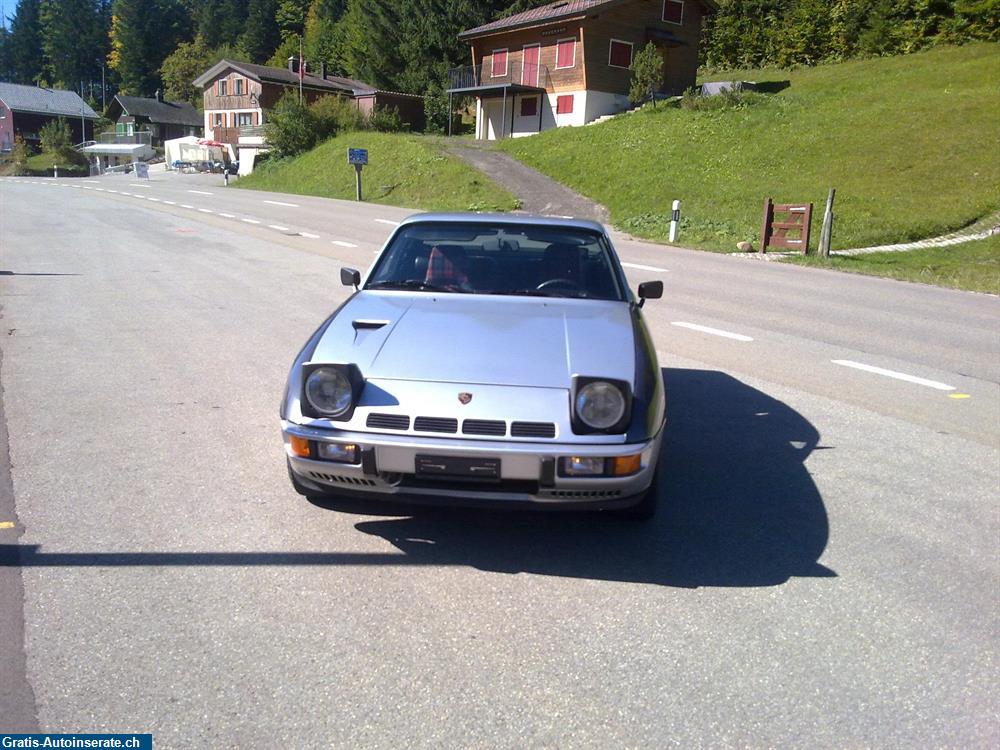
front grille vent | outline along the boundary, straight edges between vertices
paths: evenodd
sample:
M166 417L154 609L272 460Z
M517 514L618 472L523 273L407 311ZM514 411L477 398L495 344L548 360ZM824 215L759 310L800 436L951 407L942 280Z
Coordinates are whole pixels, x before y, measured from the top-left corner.
M314 479L328 483L332 483L359 486L366 486L370 487L375 486L375 482L371 480L361 478L333 475L316 472L309 472L309 476Z
M458 420L453 418L417 417L414 421L414 430L424 432L453 433L457 433L458 429Z
M372 428L376 428L398 430L408 430L410 423L410 418L406 415L402 415L375 413L372 413L367 416L366 426Z
M502 436L506 435L506 425L504 421L496 420L487 420L465 419L462 424L462 430L463 434L490 436Z
M511 425L511 437L554 438L556 433L555 424L546 422L513 422Z
M595 490L591 491L581 490L552 490L550 491L544 491L542 494L549 497L570 498L576 498L580 499L591 498L614 498L618 497L622 494L620 490Z

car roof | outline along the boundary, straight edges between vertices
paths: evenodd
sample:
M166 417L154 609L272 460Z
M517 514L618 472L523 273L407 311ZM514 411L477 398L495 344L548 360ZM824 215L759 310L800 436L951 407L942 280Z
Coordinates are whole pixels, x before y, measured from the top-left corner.
M468 212L470 213L424 213L412 215L401 222L401 226L420 223L478 223L490 225L522 225L545 226L582 229L605 234L605 229L600 223L586 219L520 214L486 213Z

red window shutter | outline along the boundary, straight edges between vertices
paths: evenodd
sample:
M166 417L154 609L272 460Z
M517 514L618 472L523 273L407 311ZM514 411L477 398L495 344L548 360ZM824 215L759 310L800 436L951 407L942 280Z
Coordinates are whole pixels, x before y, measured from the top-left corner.
M524 97L521 99L520 116L524 117L531 116L536 116L538 111L537 109L538 101L537 97Z
M499 77L507 74L507 57L508 53L506 49L502 50L494 50L492 54L492 66L491 75L494 77Z
M684 4L683 0L664 0L663 13L662 17L663 21L676 24L683 24L683 18Z
M575 49L576 39L569 39L557 42L557 55L556 68L564 68L573 67L575 63Z
M562 95L557 97L557 114L568 114L573 112L574 104L574 95Z
M610 65L625 68L630 67L632 60L632 46L628 44L614 40L610 42Z
M260 124L259 121L259 113L255 112L252 115L252 124L255 126Z

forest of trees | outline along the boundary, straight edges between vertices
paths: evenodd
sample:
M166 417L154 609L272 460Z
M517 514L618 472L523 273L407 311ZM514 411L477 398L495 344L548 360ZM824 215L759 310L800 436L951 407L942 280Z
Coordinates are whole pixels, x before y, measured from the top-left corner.
M189 83L222 57L280 66L302 46L313 71L323 59L333 73L360 79L387 89L440 96L447 69L469 63L468 46L457 39L458 32L501 16L545 4L545 0L268 0L21 0L0 30L0 80L81 90L95 103L99 103L102 72L111 91L150 97L159 88L171 99L186 99L200 107L201 95ZM706 24L702 61L711 68L807 65L853 57L906 53L939 43L959 43L972 39L997 40L1000 27L1000 0L719 0L719 9Z

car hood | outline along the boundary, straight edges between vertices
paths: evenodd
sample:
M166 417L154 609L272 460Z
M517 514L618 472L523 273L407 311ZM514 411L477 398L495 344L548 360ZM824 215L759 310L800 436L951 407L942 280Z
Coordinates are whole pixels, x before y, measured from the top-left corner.
M312 362L355 363L366 378L414 380L420 381L567 388L573 375L604 377L633 382L635 363L634 337L629 303L577 299L359 291L333 318L310 357Z

